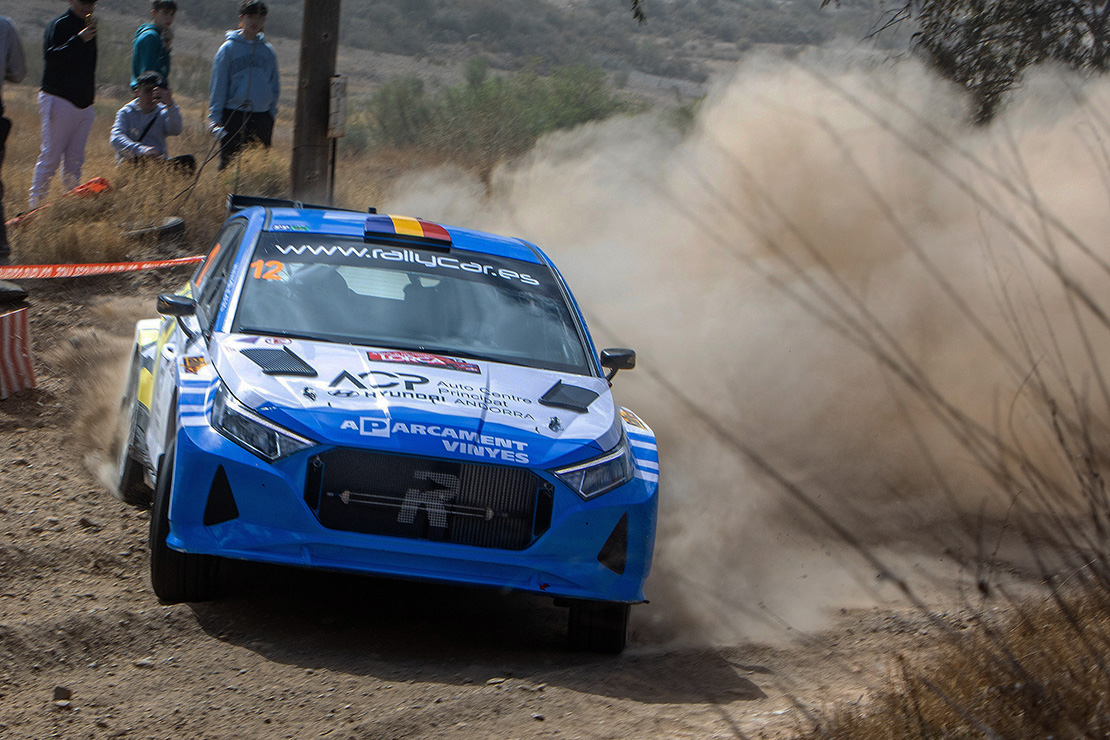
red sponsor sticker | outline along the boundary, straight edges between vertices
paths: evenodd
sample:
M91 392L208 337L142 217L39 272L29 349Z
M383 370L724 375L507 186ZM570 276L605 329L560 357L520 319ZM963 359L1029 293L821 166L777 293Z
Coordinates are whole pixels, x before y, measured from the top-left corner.
M373 361L398 364L416 365L426 367L435 367L471 373L480 374L480 369L478 365L453 358L437 355L406 351L394 350L392 351L367 351L368 358Z

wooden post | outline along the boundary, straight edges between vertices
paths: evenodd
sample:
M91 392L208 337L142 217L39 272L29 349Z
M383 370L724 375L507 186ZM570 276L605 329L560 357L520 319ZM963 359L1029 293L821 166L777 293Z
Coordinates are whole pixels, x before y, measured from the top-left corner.
M341 0L306 0L303 18L291 170L292 198L296 200L323 204L331 201L330 162L331 146L327 136L329 115L330 81L336 70Z

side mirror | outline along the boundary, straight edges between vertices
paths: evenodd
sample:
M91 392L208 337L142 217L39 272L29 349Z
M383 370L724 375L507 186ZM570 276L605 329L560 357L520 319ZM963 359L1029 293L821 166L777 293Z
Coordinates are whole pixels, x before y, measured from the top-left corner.
M158 295L157 304L157 312L162 315L176 317L176 322L188 339L187 347L199 336L186 325L184 318L196 314L196 302L193 298L171 293Z
M171 293L166 293L158 295L157 302L157 312L162 315L178 317L178 318L195 315L196 309L196 302L193 298Z
M607 380L611 380L619 370L630 370L635 368L636 362L636 354L634 350L625 348L608 348L601 351L601 366L612 371L606 377Z

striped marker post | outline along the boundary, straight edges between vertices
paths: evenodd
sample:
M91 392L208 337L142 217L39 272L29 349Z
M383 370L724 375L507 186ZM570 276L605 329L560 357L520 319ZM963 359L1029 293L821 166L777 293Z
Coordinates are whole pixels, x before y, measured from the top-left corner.
M0 400L5 399L12 393L35 387L36 383L31 359L28 317L28 309L25 307L0 314Z

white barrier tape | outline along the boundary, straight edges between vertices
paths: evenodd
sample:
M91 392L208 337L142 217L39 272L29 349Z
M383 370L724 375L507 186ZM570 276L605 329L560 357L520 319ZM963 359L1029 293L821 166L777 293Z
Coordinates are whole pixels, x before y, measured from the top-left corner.
M203 261L204 256L195 256L168 260L118 263L103 263L56 265L38 265L0 266L0 279L23 279L77 277L132 272L194 264Z

